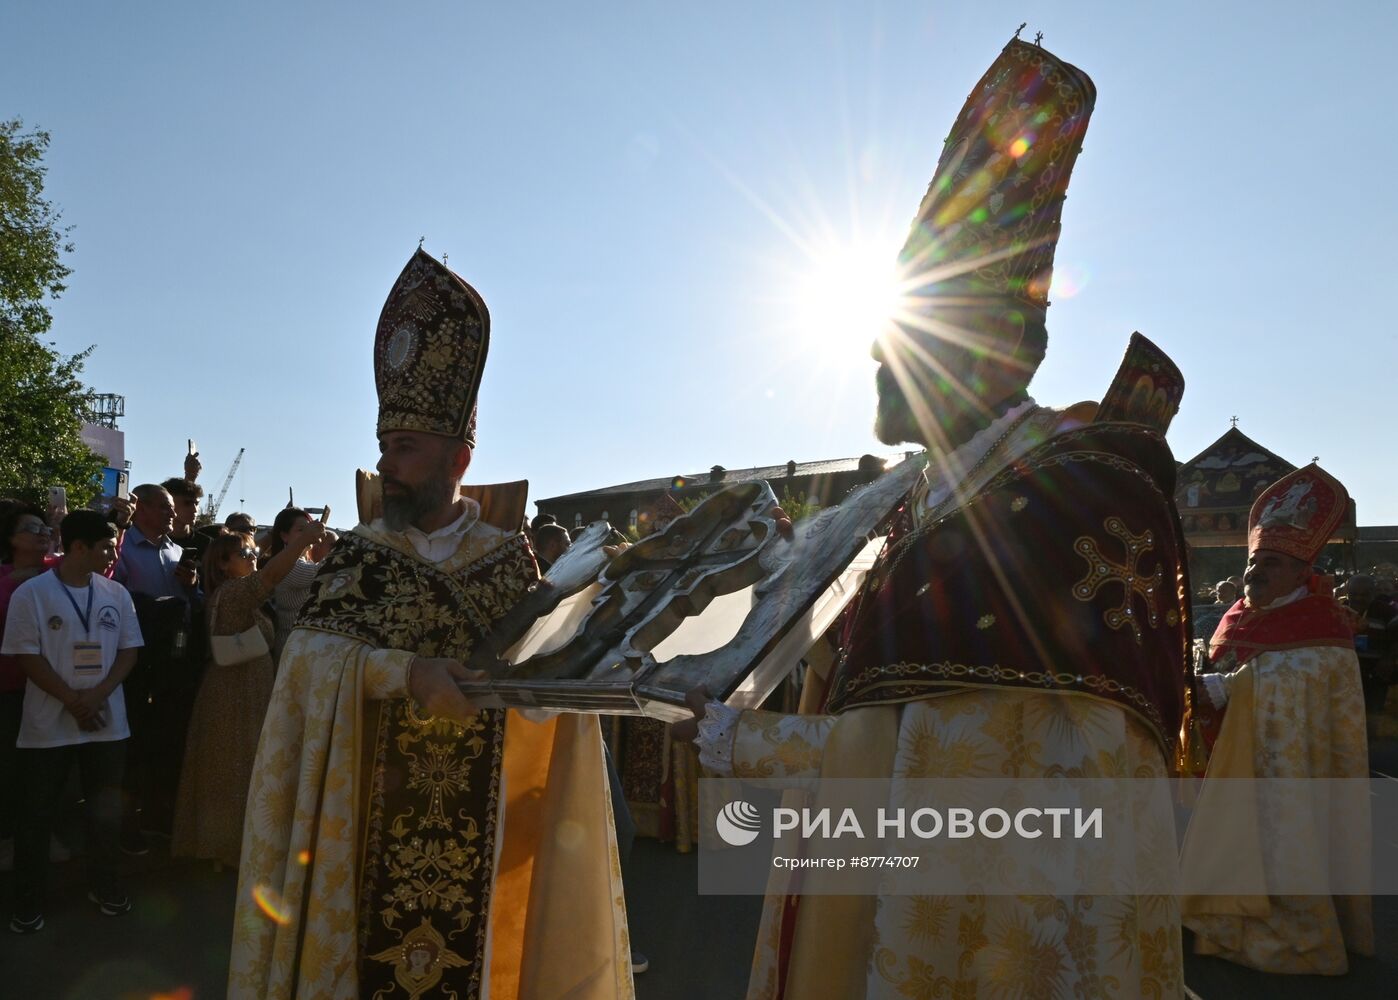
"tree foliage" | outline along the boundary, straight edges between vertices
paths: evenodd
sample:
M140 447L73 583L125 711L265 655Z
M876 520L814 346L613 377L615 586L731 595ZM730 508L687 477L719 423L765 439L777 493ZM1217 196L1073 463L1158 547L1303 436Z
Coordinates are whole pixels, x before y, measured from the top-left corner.
M789 487L784 487L780 505L794 524L819 512L821 508L816 504L801 496L791 494Z
M68 228L61 226L61 213L42 195L49 135L41 130L26 131L21 120L0 121L0 428L4 428L0 454L0 494L42 502L48 486L61 485L68 491L70 507L84 504L98 491L95 478L103 465L80 438L91 395L79 376L90 350L66 357L41 339L51 328L50 302L64 292L70 271L61 256L72 251Z
M52 321L45 300L59 297L66 288L65 280L71 272L60 256L73 251L68 227L60 227L61 213L42 195L46 168L42 161L51 137L41 130L26 132L20 119L0 122L0 318L7 334L13 330L39 336L47 332Z

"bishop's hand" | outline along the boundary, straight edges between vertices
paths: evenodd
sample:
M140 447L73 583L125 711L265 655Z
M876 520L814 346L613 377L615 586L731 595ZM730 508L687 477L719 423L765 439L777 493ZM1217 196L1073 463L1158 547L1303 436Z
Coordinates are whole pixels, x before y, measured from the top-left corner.
M774 518L777 534L788 541L792 541L795 537L793 523L786 511L780 505L775 505L767 510L767 516Z
M480 711L462 692L458 685L462 682L488 679L484 672L469 669L457 660L449 658L428 658L419 656L412 661L408 678L408 694L430 717L444 717L460 722L468 722Z
M701 686L689 691L685 697L685 702L691 713L691 718L685 719L672 725L671 734L675 742L692 743L698 735L698 725L707 713L707 705L712 697L707 687Z

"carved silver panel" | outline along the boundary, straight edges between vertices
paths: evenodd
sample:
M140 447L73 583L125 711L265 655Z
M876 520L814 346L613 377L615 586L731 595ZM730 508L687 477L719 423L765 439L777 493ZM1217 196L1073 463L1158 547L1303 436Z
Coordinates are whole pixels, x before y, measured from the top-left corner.
M540 590L521 609L522 620L504 629L510 647L494 667L492 681L463 685L469 696L481 703L617 714L643 714L671 721L688 716L684 695L701 684L728 703L747 707L760 703L839 616L857 590L879 550L890 516L916 482L924 464L920 457L904 461L873 482L852 491L843 502L797 524L793 539L780 538L770 511L777 501L769 485L759 482L734 485L709 496L692 511L609 561L602 551L610 526L594 522L553 567Z

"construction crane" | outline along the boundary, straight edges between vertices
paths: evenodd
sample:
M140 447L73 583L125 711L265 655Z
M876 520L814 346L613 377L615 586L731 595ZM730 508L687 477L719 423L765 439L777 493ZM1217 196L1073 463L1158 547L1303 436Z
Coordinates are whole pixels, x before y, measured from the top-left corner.
M226 475L221 488L215 498L211 493L208 503L207 514L211 519L216 520L219 509L226 496L243 457L246 448L240 448Z

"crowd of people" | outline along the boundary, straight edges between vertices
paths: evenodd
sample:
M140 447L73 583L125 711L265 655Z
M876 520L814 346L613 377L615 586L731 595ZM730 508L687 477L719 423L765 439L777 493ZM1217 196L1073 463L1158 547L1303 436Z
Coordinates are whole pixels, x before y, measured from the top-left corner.
M338 537L301 508L287 507L261 532L246 512L231 513L222 524L199 524L198 458L190 456L183 476L137 486L128 498L109 498L101 510L44 509L15 499L0 500L0 868L16 871L10 930L27 934L43 929L49 864L68 859L82 841L90 900L107 916L131 909L120 858L147 854L153 837L168 840L170 854L236 867L240 856L245 795L272 686L277 655L310 591L311 580Z

